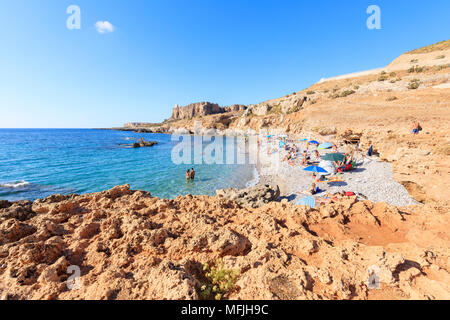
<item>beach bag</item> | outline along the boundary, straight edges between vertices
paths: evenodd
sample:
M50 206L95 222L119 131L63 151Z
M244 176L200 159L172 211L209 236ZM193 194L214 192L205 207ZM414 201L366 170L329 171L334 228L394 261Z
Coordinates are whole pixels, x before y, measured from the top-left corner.
M368 156L372 156L373 152L373 148L371 145L367 153Z

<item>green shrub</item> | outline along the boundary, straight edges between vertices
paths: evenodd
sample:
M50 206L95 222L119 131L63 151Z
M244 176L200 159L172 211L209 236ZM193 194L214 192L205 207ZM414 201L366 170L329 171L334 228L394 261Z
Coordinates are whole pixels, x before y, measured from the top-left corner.
M418 59L413 59L409 61L412 63L417 63L418 61Z
M331 95L330 94L329 98L334 99L336 99L340 97L339 93L336 93Z
M439 71L447 68L450 67L450 64L446 64L448 65L441 65L437 66L437 70Z
M240 270L229 270L224 268L224 264L222 259L217 259L214 264L210 265L208 263L204 263L203 267L204 277L204 281L201 287L200 296L204 299L213 299L220 300L231 292L235 288L235 284L240 274Z
M315 91L310 90L305 93L308 95L316 94L315 93Z
M396 76L396 73L395 72L391 72L389 75L389 76L394 77Z
M388 76L386 75L381 75L380 77L379 75L378 81L380 81L380 82L384 81L388 79Z
M355 93L355 91L353 90L346 90L342 92L340 96L341 97L345 97Z
M381 74L381 75L385 75L386 73L386 71L382 71Z
M420 84L420 81L417 79L413 79L415 80L411 80L408 86L408 89L414 90L419 88Z
M408 72L411 73L420 73L424 71L425 70L427 70L423 67L419 67L418 65L416 66L414 66L408 69Z

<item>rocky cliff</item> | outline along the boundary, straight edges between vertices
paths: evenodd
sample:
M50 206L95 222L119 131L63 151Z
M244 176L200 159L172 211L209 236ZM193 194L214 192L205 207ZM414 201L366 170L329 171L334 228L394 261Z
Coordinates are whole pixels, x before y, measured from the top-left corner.
M172 111L171 120L175 120L190 119L197 117L223 113L229 112L242 111L245 109L245 105L239 105L237 104L226 107L222 107L217 104L212 103L208 102L199 102L197 103L193 103L186 106L180 107L177 104Z

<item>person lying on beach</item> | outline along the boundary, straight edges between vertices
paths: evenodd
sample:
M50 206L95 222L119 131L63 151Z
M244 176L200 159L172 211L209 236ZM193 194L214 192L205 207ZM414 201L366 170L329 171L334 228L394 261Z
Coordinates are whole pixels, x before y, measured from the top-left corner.
M190 178L193 180L195 179L195 172L193 167L191 170Z
M322 204L328 204L333 203L338 201L338 197L337 196L333 194L327 193L324 197L319 199L319 203Z
M413 125L412 129L412 133L415 135L417 135L422 129L419 123L420 122L415 122Z
M189 168L186 172L186 180L189 180L191 178L191 174Z

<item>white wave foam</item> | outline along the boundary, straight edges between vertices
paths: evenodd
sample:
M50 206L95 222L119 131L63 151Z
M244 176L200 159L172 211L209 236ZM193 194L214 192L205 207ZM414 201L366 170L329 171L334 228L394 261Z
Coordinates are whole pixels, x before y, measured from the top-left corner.
M246 184L246 188L249 188L254 186L258 184L260 179L259 173L256 167L256 165L254 168L253 179L247 182Z
M0 184L0 187L7 188L18 188L26 186L30 184L29 182L22 180L20 181L14 182L10 182L2 184Z

